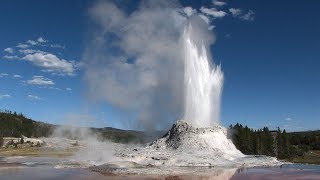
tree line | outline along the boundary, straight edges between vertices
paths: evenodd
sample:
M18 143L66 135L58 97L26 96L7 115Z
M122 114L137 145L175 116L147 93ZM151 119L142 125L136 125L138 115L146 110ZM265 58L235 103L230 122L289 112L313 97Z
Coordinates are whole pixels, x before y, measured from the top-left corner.
M13 111L5 110L0 110L0 148L3 143L3 137L21 137L21 135L28 137L48 137L52 135L54 131L57 127L62 127L64 126L54 125L33 120L25 116L21 113L17 113ZM101 141L105 140L109 140L118 143L145 143L146 139L150 138L150 135L146 135L144 132L123 130L112 128L89 128L88 133L92 135L94 134L98 136ZM79 139L83 138L81 127L70 127L66 126L60 129L59 133L63 137L71 139Z
M255 130L241 124L237 123L236 125L229 125L229 133L230 137L235 145L241 152L245 154L256 155L263 155L272 156L276 157L280 159L291 159L298 156L303 156L304 153L310 150L320 150L320 140L319 142L320 131L315 131L297 132L287 133L285 129L283 131L279 128L274 131L270 131L268 127L265 127L261 129Z
M35 121L29 118L25 117L22 113L18 114L18 113L6 110L2 111L0 111L0 137L19 137L22 135L29 137L46 137L52 134L54 126L54 125L49 124Z
M320 130L316 131L294 132L287 133L285 129L281 130L279 127L276 131L271 131L266 127L256 130L249 128L238 123L235 125L230 125L229 130L229 135L236 147L244 154L273 156L282 159L290 159L299 156L303 156L305 152L312 150L320 150ZM0 144L1 146L2 137L21 137L21 135L29 137L49 137L57 126L55 125L45 123L36 121L24 116L23 114L6 110L4 111L0 111ZM108 139L117 142L123 142L121 143L141 141L145 135L143 132L119 130L111 128L108 129L104 128L91 128L91 131L100 135L104 139Z

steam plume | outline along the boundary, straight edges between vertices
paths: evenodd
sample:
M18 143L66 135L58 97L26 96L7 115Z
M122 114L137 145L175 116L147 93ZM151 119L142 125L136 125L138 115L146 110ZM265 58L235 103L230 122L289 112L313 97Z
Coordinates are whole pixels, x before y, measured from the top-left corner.
M86 65L85 74L85 78L88 85L90 98L101 102L105 102L118 109L123 113L130 114L132 121L125 121L131 128L158 129L166 128L174 121L183 117L184 109L184 63L183 44L181 40L184 28L190 21L197 24L195 30L197 32L193 39L196 45L203 44L206 49L214 42L214 38L211 32L208 31L208 25L201 19L197 13L192 14L190 13L186 14L183 8L175 1L142 1L136 10L128 14L114 3L102 1L98 1L91 8L89 12L91 18L95 25L90 41L83 56L83 60ZM210 56L210 51L206 51L209 58Z

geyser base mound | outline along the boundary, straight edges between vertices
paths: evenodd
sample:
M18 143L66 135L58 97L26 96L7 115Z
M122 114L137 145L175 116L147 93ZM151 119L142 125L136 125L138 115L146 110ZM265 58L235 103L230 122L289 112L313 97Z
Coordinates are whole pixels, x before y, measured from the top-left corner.
M72 161L81 165L81 167L90 167L91 170L103 173L125 174L174 175L188 174L195 175L204 175L227 170L228 174L234 172L239 168L245 167L268 166L277 166L283 164L272 157L262 156L253 156L243 155L234 145L231 140L227 138L227 132L225 128L220 126L216 126L208 128L200 128L194 127L183 121L177 121L166 134L166 135L145 146L138 146L133 144L129 145L109 143L108 148L112 147L114 151L109 151L111 158L105 158L99 149L104 152L108 151L105 145L101 144L94 144L94 152L97 156L94 161L92 158L77 161L78 158ZM80 157L86 157L83 153ZM100 154L102 157L98 158ZM68 168L68 161L66 164ZM97 147L101 145L101 148Z
M233 159L234 158L243 157L244 155L238 150L236 148L230 139L227 138L227 133L226 129L220 126L217 126L205 128L197 128L192 126L184 121L181 120L176 122L163 138L157 140L150 144L150 148L171 150L178 151L204 151L222 155L227 158Z
M226 129L220 126L217 126L205 128L200 128L194 127L183 121L177 121L167 133L164 137L156 140L145 147L130 149L118 153L117 156L121 157L122 161L131 162L147 167L188 167L192 166L213 167L231 167L236 168L244 166L250 167L253 166L271 166L280 164L275 158L263 156L258 157L256 156L247 156L242 154L234 145L231 140L227 138L227 133Z

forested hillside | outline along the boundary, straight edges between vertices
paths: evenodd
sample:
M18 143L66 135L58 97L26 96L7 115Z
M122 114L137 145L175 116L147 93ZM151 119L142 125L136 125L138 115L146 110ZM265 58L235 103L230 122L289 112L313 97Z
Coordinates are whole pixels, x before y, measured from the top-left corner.
M28 137L46 137L51 135L55 126L50 124L39 122L32 120L31 119L26 117L22 114L17 114L16 112L6 111L1 111L0 114L0 137L8 137L6 136L13 137L19 137L22 135L24 135Z
M29 137L47 137L52 135L55 129L59 127L59 135L66 138L73 139L80 139L82 135L82 129L86 129L89 130L87 135L91 134L95 134L101 141L105 140L109 140L118 143L145 143L153 140L157 137L162 135L162 132L160 131L152 133L146 133L142 131L127 130L123 130L109 127L101 128L89 128L75 127L55 125L50 124L32 120L32 119L25 117L22 113L18 114L14 112L6 110L0 112L0 141L2 137L20 137L23 135Z
M289 160L298 157L303 157L306 152L312 151L316 151L320 150L320 131L293 132L287 133L286 130L282 130L279 128L275 131L271 131L266 127L258 130L254 130L242 125L237 123L236 125L229 127L230 136L232 140L238 149L245 154L258 155L265 155L272 156L276 157L280 159L287 159Z

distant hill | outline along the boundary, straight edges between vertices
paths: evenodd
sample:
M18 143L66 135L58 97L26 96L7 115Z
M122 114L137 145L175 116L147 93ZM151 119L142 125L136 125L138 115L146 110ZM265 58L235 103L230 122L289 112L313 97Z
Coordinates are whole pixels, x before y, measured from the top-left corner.
M291 141L290 143L297 146L302 146L306 151L311 150L320 150L320 130L316 130L312 131L308 131L296 132L292 132L288 133L290 141Z
M53 131L56 126L54 125L36 121L26 117L22 114L18 114L15 112L7 111L3 111L5 112L0 112L0 136L5 137L19 137L22 135L24 135L28 137L47 137L51 135Z
M117 143L147 143L152 141L159 137L163 136L166 133L163 131L157 131L152 133L142 132L144 131L126 130L118 129L110 127L107 127L103 128L91 128L91 131L99 135L100 138L102 138L102 140L107 139Z
M72 139L77 139L81 138L81 129L89 129L90 133L94 134L98 136L100 140L109 140L118 143L144 143L149 142L162 135L166 132L159 131L152 133L147 133L142 131L126 130L118 129L110 127L100 128L88 128L70 127L50 124L32 120L32 119L26 117L22 114L17 114L16 112L8 111L4 111L0 113L0 137L20 137L23 135L29 137L48 137L54 134L56 128L60 128L60 135Z

